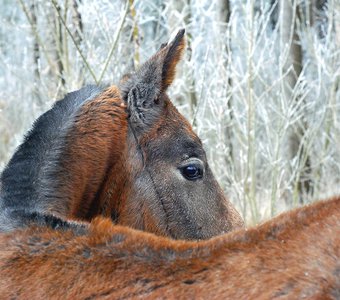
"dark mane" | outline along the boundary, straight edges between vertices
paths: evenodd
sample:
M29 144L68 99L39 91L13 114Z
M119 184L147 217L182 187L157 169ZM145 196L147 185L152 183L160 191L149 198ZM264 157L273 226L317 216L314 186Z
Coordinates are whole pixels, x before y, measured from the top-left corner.
M61 100L57 101L51 109L39 117L34 123L32 128L25 137L23 142L19 147L1 175L0 209L15 207L16 209L21 208L27 210L40 210L43 203L42 199L44 196L39 190L44 180L44 174L55 167L54 162L58 161L59 155L63 146L64 137L70 127L77 112L84 103L92 99L101 92L101 88L93 86L87 86L77 91L69 93Z

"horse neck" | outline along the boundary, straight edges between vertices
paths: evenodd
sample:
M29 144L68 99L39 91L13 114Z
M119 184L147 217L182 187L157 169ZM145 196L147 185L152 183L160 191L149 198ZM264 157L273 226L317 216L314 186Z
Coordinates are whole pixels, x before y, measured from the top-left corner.
M81 238L75 233L64 231L62 235L56 230L36 227L0 235L0 278L5 278L0 289L5 298L16 296L19 285L22 298L28 297L43 298L49 292L55 297L75 296L84 298L95 295L108 294L111 299L126 296L146 295L150 298L225 298L236 299L240 298L265 299L278 298L282 294L284 299L299 298L303 295L324 295L332 290L336 296L339 285L339 271L340 197L326 202L322 202L284 214L260 226L247 230L242 230L203 242L174 241L147 233L120 226L113 226L111 221L105 218L97 218L92 222L86 235ZM56 270L52 277L48 277L44 270ZM307 297L317 299L326 297ZM59 268L65 264L68 268ZM70 288L70 282L76 283ZM99 271L101 276L95 276Z
M99 191L99 197L93 202L92 209L89 209L87 219L91 219L98 214L103 216L108 217L114 222L120 222L120 219L119 219L122 208L126 202L129 194L130 182L130 174L126 165L127 157L126 152L126 145L124 145L125 151L123 151L119 160L115 162L111 169L108 172Z
M115 195L119 194L119 188L126 179L124 171L124 153L126 152L127 118L125 109L120 98L119 91L114 87L110 87L97 97L85 103L75 117L73 125L66 135L64 148L60 157L59 167L55 172L55 181L54 190L57 191L59 197L63 199L64 203L54 202L50 210L57 213L61 210L61 214L70 218L89 219L100 213L107 215L114 205L110 202Z

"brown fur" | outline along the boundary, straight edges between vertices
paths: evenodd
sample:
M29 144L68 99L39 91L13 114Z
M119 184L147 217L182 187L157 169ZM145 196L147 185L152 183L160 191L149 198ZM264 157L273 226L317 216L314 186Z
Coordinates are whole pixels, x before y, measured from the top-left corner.
M340 299L340 197L326 201L317 203L285 213L257 227L239 231L201 242L175 241L120 226L113 226L109 219L98 218L93 221L87 233L77 235L71 231L54 231L48 228L34 227L0 235L0 294L2 299L128 299L132 298L195 299Z
M75 125L68 134L67 143L71 146L65 147L68 152L64 153L64 157L72 159L65 159L60 163L65 165L60 168L69 171L64 172L60 181L64 183L59 187L59 193L65 196L63 201L67 200L70 207L59 205L61 204L55 201L50 209L52 213L59 212L60 216L71 218L76 218L88 220L92 219L94 215L101 214L105 216L110 216L110 211L117 207L109 207L113 204L118 205L126 196L123 189L127 186L123 183L127 180L128 175L124 168L124 154L126 151L126 144L118 142L127 140L127 114L125 109L122 105L119 90L113 86L105 90L100 96L84 105L75 120ZM115 201L110 200L115 196ZM59 211L64 208L66 211ZM85 163L80 163L80 159ZM73 159L75 157L79 159Z
M17 152L3 173L4 193L0 192L0 231L7 231L36 222L50 222L51 226L61 226L71 220L90 221L97 216L111 217L114 223L178 239L206 239L243 226L243 220L230 201L226 198L211 171L201 142L186 119L178 112L166 94L166 90L174 79L176 66L183 53L185 44L184 30L180 30L173 41L163 47L134 72L122 78L120 88L113 86L97 92L90 97L86 88L67 96L48 112L44 114L39 124L46 125L34 129L32 135L38 136L29 143L29 138L20 146L21 152ZM52 132L58 134L41 138L41 132L45 132L52 115L58 119L53 122L64 126L48 127ZM187 169L197 171L198 177L192 178L185 173ZM27 144L31 145L31 154L27 155ZM29 166L27 172L22 172L22 165ZM60 109L59 114L52 114L56 109ZM49 140L58 140L55 144ZM36 177L26 176L31 173ZM17 187L22 189L17 194ZM41 151L34 151L35 147Z
M179 139L185 137L194 141L202 150L202 144L189 123L177 110L165 93L174 78L176 67L183 53L185 45L184 30L180 30L172 42L162 48L136 71L134 75L125 75L120 83L124 85L123 92L126 96L122 96L120 91L113 86L98 97L84 106L77 119L77 125L69 135L72 143L68 157L82 157L89 163L80 165L77 160L71 162L65 161L65 170L73 170L65 173L65 177L74 176L70 181L65 178L62 182L73 182L61 194L68 198L73 197L67 202L72 204L70 211L60 215L74 218L90 220L96 215L111 216L116 223L151 232L156 234L175 238L202 239L211 237L243 226L243 220L230 202L224 197L223 192L211 174L205 176L212 179L210 183L203 183L212 190L211 199L202 194L197 193L194 185L189 189L197 201L193 204L188 204L181 200L189 197L185 194L174 196L192 213L197 206L197 216L181 216L195 221L200 217L204 220L193 229L179 219L179 215L187 213L180 206L176 212L167 202L175 203L169 194L174 193L170 184L174 182L171 163L181 155L179 153L159 158L151 158L150 154L157 152L164 154L170 148L179 148L184 147L176 144ZM130 119L135 109L127 99L138 84L143 86L143 91L147 90L150 80L157 93L142 100L154 102L144 114L150 115L151 123L144 126L139 133ZM161 160L162 178L156 180L152 173L157 160ZM140 190L153 188L155 194L153 202L150 194L140 196ZM135 185L138 177L150 177L150 181L141 185ZM177 190L183 189L183 184L178 181ZM168 190L165 195L157 194L159 190L163 191ZM159 145L150 151L153 143ZM160 203L162 207L160 210L155 202ZM169 185L161 184L168 179ZM177 220L173 220L171 214L175 215ZM52 211L56 211L59 207L54 207ZM94 132L89 134L89 128ZM161 150L161 145L167 145ZM203 214L210 217L203 218ZM155 207L154 211L149 207ZM71 189L76 186L76 190Z

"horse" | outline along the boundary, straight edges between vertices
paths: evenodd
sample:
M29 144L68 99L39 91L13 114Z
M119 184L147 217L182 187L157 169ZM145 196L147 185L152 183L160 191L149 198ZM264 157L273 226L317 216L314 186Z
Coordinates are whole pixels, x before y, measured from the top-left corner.
M132 299L140 298L159 299L340 299L340 196L326 201L321 201L283 214L259 226L247 229L242 229L202 241L191 241L175 240L126 227L113 224L108 218L98 217L92 220L90 226L81 232L73 229L60 229L54 230L48 227L35 225L0 234L0 294L3 299Z
M0 190L0 233L29 226L33 223L58 228L83 230L91 220L100 215L111 219L114 223L177 239L206 239L243 226L243 220L231 203L224 195L209 166L202 143L187 120L179 113L166 94L168 88L174 80L176 66L182 56L185 46L184 30L180 30L170 43L162 45L160 49L134 72L123 76L119 85L106 87L88 86L72 93L56 103L51 109L38 118L1 175Z

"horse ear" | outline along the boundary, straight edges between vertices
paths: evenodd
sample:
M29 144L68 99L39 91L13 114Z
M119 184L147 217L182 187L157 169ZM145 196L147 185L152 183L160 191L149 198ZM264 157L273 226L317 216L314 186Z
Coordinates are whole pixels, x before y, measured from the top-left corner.
M168 44L162 44L159 54L162 65L162 86L161 90L164 91L171 85L175 77L176 66L182 57L185 46L185 41L184 37L185 29L181 29L177 34L173 41Z
M160 46L159 50L136 71L133 73L124 75L120 82L120 86L122 97L126 100L128 94L132 87L141 84L151 84L160 92L165 92L168 87L170 86L174 79L176 66L180 60L184 51L185 45L185 40L184 36L185 30L181 29L170 43L164 43Z
M145 129L151 126L161 113L164 104L160 94L165 91L170 86L174 79L176 66L182 55L185 45L184 28L177 33L175 38L168 44L162 44L158 52L143 64L136 72L121 80L120 89L123 100L126 102L130 120L130 125L136 129Z

